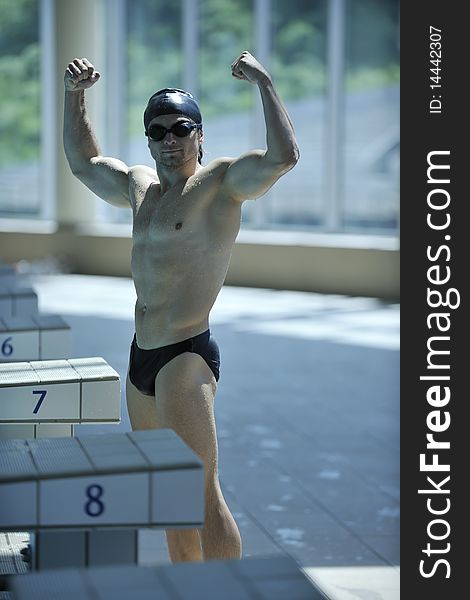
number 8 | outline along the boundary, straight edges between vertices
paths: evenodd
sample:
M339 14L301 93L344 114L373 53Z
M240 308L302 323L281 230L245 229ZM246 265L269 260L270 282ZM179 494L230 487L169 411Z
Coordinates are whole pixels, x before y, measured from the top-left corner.
M85 511L89 516L94 517L100 516L104 511L105 508L103 503L99 500L104 492L102 486L95 484L91 484L86 490L86 494L89 499L85 505ZM96 490L94 494L91 491ZM95 508L92 509L93 505Z

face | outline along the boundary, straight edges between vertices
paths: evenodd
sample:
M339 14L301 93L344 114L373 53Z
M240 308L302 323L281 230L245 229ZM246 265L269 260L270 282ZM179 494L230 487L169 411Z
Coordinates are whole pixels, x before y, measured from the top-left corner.
M170 168L176 169L193 159L198 157L200 143L202 143L202 131L194 127L186 137L180 137L171 131L167 132L163 139L159 141L153 140L149 134L148 141L148 146L151 154L157 164ZM174 114L156 116L149 124L148 129L150 133L151 125L159 125L167 129L181 123L188 123L193 124L193 121L184 115Z

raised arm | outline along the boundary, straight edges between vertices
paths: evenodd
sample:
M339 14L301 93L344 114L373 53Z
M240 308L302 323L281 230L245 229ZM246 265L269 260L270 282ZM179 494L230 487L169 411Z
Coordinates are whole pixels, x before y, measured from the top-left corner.
M86 58L73 60L67 67L64 78L65 91L63 140L65 153L73 174L97 195L112 205L123 207L130 207L129 192L129 169L126 164L117 159L102 156L87 113L85 99L85 89L89 88L99 80L100 75Z
M299 158L299 152L292 123L286 110L273 85L271 77L260 63L249 53L245 50L232 65L232 75L237 78L258 85L262 101L266 128L266 149L250 151L233 160L228 166L224 179L224 188L231 197L241 201L249 198L253 199L262 195L284 174L294 167Z

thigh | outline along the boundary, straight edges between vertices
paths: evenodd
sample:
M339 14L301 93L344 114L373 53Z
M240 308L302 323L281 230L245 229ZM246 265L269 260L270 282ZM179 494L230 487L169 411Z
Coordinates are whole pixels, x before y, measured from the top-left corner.
M203 358L197 354L186 352L173 359L164 366L156 376L155 386L158 409L165 427L173 429L182 439L203 460L206 471L206 476L217 475L217 445L216 428L214 414L214 401L217 385L214 375Z
M158 409L155 396L151 396L141 393L132 383L127 374L126 385L126 396L128 413L131 424L133 430L156 429L164 427L161 415Z

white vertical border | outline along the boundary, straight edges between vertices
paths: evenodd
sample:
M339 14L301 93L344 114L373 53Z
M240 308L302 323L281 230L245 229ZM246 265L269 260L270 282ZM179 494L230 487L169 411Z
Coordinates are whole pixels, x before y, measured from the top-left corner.
M55 0L39 0L39 14L40 80L41 98L40 118L41 128L40 155L39 163L40 167L39 185L40 207L39 218L46 220L57 220L57 162L58 158L57 143L57 133L58 122L57 105L55 101L55 94L57 83L57 65L55 51L56 44L55 33Z
M181 17L182 21L182 44L183 48L182 59L182 74L183 88L191 93L198 99L199 93L199 71L198 67L199 49L199 0L184 0L183 4Z
M344 67L345 45L345 0L328 0L327 33L327 108L325 146L325 229L329 232L338 232L341 228L342 188L344 176L343 168L344 116Z
M254 38L253 42L255 49L256 58L269 72L270 68L271 46L271 17L272 9L271 0L254 0ZM253 102L251 136L251 144L253 148L265 147L266 143L266 132L264 114L258 86L253 86ZM270 200L270 192L268 191L263 197L262 202L255 202L252 208L253 221L250 227L260 228L264 229L273 227L269 220L271 211Z
M105 0L105 18L104 23L107 29L105 36L107 44L104 50L106 58L106 92L105 105L106 109L104 117L105 125L105 134L106 152L112 156L122 157L124 161L128 161L125 142L127 126L127 117L126 113L127 101L127 78L128 72L126 22L126 0Z
M103 125L102 129L103 151L107 155L116 157L129 164L130 156L126 142L127 128L128 84L127 29L126 15L127 0L103 0L102 11L102 25L104 30L101 34L103 41L103 46L100 53L103 59L103 64L96 66L103 76L104 89L102 95L101 121ZM124 217L121 209L111 206L104 202L99 202L96 207L97 218L104 223L119 223Z

